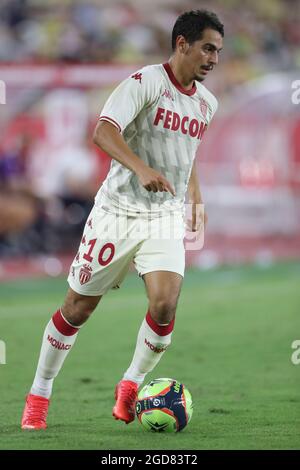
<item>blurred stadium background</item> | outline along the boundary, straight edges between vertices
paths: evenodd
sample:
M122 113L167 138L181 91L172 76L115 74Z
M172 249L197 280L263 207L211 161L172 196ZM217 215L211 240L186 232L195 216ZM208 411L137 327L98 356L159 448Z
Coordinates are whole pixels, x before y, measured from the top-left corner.
M225 42L218 67L205 84L219 98L219 111L199 150L198 167L202 190L209 218L203 251L188 253L188 263L205 269L223 264L236 264L251 262L268 265L279 259L300 259L300 105L292 102L293 84L299 78L300 52L300 2L296 0L239 1L235 0L189 1L163 0L110 1L0 0L0 80L6 84L6 104L0 104L0 278L6 280L22 276L46 274L56 276L66 271L76 248L85 219L92 205L95 192L109 169L109 158L95 148L91 141L92 132L105 99L118 82L143 65L167 60L170 54L170 33L175 19L183 10L206 7L219 14L225 25Z

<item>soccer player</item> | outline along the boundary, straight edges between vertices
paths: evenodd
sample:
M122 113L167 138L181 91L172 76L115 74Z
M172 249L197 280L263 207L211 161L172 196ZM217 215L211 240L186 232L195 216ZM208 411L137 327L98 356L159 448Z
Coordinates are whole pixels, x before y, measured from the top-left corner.
M93 312L102 297L109 289L118 287L126 275L131 261L144 281L149 302L149 308L140 328L132 361L115 390L114 417L128 423L134 420L137 391L146 376L157 364L170 344L174 323L176 307L184 274L184 205L186 190L194 209L202 202L194 160L199 143L217 108L217 100L201 83L218 62L224 34L223 25L214 13L203 10L184 12L176 21L172 34L172 54L168 63L146 66L123 81L110 96L103 108L94 133L94 142L112 157L111 167L107 177L96 196L94 206L86 224L78 252L73 261L68 279L70 287L62 306L52 317L45 329L37 369L30 392L27 397L21 425L23 429L45 429L50 396L54 380L73 346L81 327ZM191 230L196 231L202 221L198 210L192 210ZM172 227L172 236L165 237L160 228Z

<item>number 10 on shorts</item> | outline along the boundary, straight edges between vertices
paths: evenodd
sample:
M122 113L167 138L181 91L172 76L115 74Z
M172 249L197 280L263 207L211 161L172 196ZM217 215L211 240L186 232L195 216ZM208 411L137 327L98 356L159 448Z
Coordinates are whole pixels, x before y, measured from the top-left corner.
M115 246L113 243L107 242L109 243L104 244L101 249L98 256L98 261L101 266L105 266L109 264L112 260L114 256L115 252ZM83 255L83 259L91 263L93 261L94 257L92 255L97 239L91 239L88 243L89 248L87 252Z

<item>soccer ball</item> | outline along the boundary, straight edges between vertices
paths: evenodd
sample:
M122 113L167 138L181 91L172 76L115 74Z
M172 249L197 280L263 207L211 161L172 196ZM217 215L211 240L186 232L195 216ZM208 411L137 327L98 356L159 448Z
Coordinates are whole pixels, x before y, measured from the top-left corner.
M159 378L151 381L140 390L136 403L136 413L138 418L144 429L156 432L178 432L185 428L191 419L193 411L193 407L191 394L183 384L174 379L168 378Z

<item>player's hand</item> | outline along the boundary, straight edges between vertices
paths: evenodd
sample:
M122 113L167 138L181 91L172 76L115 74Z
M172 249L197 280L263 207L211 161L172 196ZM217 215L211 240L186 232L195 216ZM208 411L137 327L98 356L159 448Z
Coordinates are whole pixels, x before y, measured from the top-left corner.
M149 167L145 166L144 168L137 173L138 178L141 184L147 191L158 192L168 192L174 196L175 196L175 191L167 179L157 171Z
M192 217L187 219L187 230L191 231L192 232L196 232L203 228L204 229L207 223L208 219L207 215L204 209L204 204L202 203L190 203L191 212L190 217Z

